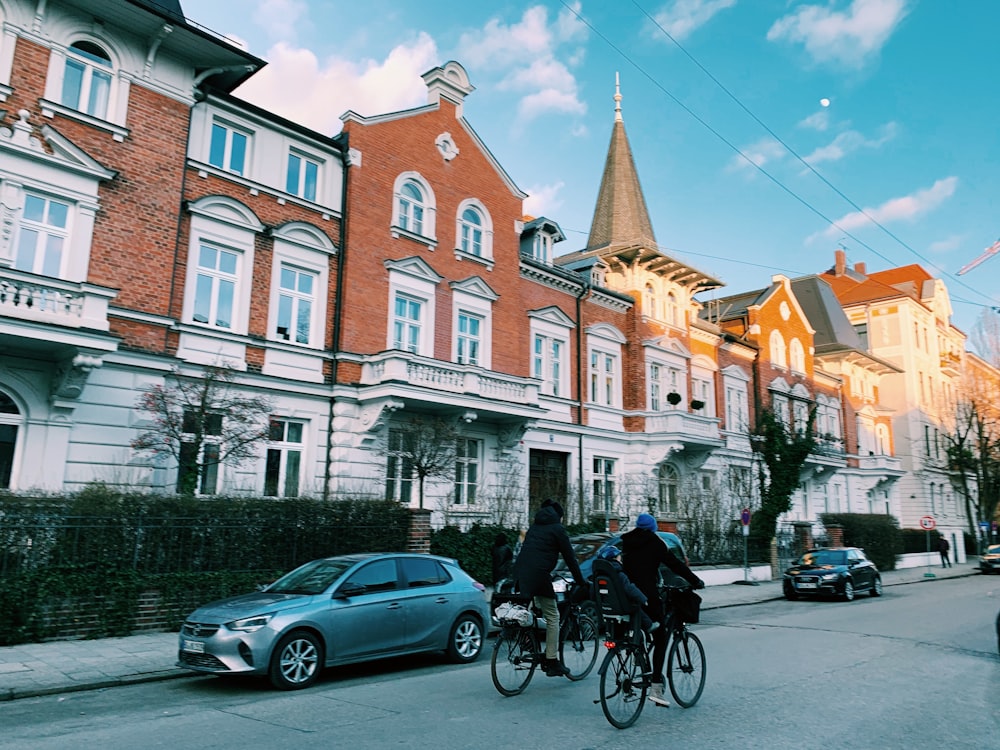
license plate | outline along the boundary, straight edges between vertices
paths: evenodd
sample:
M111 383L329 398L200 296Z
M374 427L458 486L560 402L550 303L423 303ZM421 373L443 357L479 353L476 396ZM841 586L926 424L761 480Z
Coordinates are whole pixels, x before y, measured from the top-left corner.
M818 584L810 582L800 582L796 584L796 588L803 589L816 589Z
M183 645L183 650L187 652L196 653L204 653L205 644L203 642L187 640L184 640Z

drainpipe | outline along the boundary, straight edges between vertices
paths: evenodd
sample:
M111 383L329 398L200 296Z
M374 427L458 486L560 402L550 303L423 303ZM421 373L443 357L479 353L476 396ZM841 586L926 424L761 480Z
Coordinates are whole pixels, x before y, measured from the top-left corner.
M343 165L340 228L340 249L337 266L336 291L333 313L332 351L331 374L331 394L329 398L326 453L324 463L324 482L322 496L325 501L329 499L330 485L332 472L331 457L333 442L335 397L332 391L336 388L342 326L342 301L348 244L347 239L348 213L347 206L348 187L349 183L348 176L350 164L349 145L349 134L343 131L335 138L339 143Z
M584 479L583 446L583 422L582 417L584 400L583 393L583 362L582 300L590 291L591 287L590 283L584 280L581 286L580 292L575 298L576 326L576 362L577 408L576 423L578 427L578 505L580 512L580 519L583 520L585 512Z

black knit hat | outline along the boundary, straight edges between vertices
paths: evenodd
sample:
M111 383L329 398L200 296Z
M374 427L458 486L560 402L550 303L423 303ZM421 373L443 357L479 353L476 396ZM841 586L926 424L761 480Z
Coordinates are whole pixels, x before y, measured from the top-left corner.
M557 513L560 518L562 518L564 514L564 510L562 505L558 502L550 498L542 502L541 508L552 507Z

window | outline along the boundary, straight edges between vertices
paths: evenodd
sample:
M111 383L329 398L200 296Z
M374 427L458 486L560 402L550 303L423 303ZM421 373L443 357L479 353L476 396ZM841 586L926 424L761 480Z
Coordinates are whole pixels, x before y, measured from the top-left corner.
M745 386L741 384L734 384L726 386L726 428L731 431L745 429L749 423L749 418L747 406L747 395Z
M796 435L804 435L808 425L809 407L807 403L798 400L792 401L792 428Z
M14 267L20 270L43 275L57 277L61 276L64 260L64 249L68 243L69 205L46 197L28 193L25 197L24 207L21 218L18 242Z
M666 322L672 326L681 326L683 322L680 315L680 311L677 299L674 293L670 292L667 297L666 308Z
M700 411L706 416L714 416L715 402L714 388L711 380L699 377L697 378L692 378L692 403L699 400L702 404Z
M664 513L675 514L679 512L678 493L679 482L676 468L669 464L661 464L658 470L658 494L659 512Z
M398 582L396 563L395 559L383 559L367 564L351 575L344 585L355 584L365 587L364 594L392 591L397 588Z
M407 585L410 588L440 585L450 582L451 578L439 561L427 558L413 557L403 557L399 559Z
M534 236L532 240L532 254L535 259L546 263L551 262L553 241L552 236L546 232L538 231Z
M279 273L279 288L276 333L277 339L303 344L310 344L312 317L317 277L315 273L302 270L283 264Z
M303 198L309 201L316 202L320 166L318 162L308 158L293 151L289 154L286 181L286 192Z
M478 482L480 471L481 441L468 438L458 438L456 446L456 458L454 496L454 505L472 505L476 503Z
M471 207L466 209L461 213L460 224L460 249L464 252L481 257L483 249L483 224L482 217L477 209Z
M789 402L787 396L775 394L772 398L772 402L773 410L778 421L786 431L790 429L790 425Z
M413 465L411 460L405 452L405 433L400 430L389 430L386 472L386 486L385 499L394 500L404 504L410 503L413 487Z
M250 135L227 124L214 122L212 128L209 157L209 163L217 167L243 176L246 171Z
M615 460L610 458L594 457L592 482L593 492L593 509L600 512L610 513L614 507L615 493L615 482L614 478L615 466Z
M19 426L23 422L23 418L18 407L8 395L0 391L0 489L11 489L14 475L15 458Z
M413 353L419 353L421 337L421 318L423 307L423 301L398 292L395 298L393 312L393 341L392 348L399 349Z
M653 285L650 283L646 283L643 298L643 312L647 317L655 319L658 317L657 302L656 294Z
M773 366L783 368L787 368L786 351L784 340L780 332L774 329L770 335L769 343L770 353L770 360Z
M888 427L884 424L878 424L876 427L875 437L876 453L883 456L890 455L890 444Z
M180 493L188 492L192 484L199 494L212 495L218 491L218 470L221 459L218 437L222 434L223 418L221 414L206 414L199 425L199 416L195 411L187 410L183 413L182 426L182 433L186 436L180 446L177 489ZM199 428L203 437L200 449L193 439ZM198 477L199 466L202 471Z
M413 181L406 181L401 188L398 199L398 227L417 234L423 234L424 220L424 206L425 198L419 185Z
M662 377L662 369L660 365L652 362L649 367L649 374L648 378L649 390L649 409L653 411L658 411L663 408L661 379Z
M229 329L233 328L233 319L240 255L236 252L203 243L199 248L193 319L196 322L219 328Z
M269 442L267 447L263 495L268 496L295 497L299 495L304 426L301 422L275 418L270 420L269 433Z
M540 334L534 335L532 375L542 381L542 392L554 396L563 396L563 377L565 353L568 347L566 341Z
M590 399L592 403L608 406L615 406L618 402L618 356L612 353L592 348L590 355Z
M789 348L789 360L790 368L793 372L800 373L805 373L805 358L803 346L798 338L793 338L790 343Z
M99 45L85 41L73 43L68 49L62 87L61 104L97 118L107 119L113 69L110 57Z
M459 364L480 365L481 332L483 320L480 316L461 311L458 313L457 330L457 349L456 360Z

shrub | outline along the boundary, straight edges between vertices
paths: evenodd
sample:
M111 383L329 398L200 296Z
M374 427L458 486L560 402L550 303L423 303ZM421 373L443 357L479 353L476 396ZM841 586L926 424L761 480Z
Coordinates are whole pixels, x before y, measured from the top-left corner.
M898 555L903 552L902 536L896 518L890 515L877 514L826 513L820 516L822 523L828 528L832 525L839 525L843 527L843 537L845 546L855 546L863 549L881 571L895 570Z
M516 529L510 529L494 525L482 525L475 523L465 532L455 526L446 526L432 533L430 549L431 553L456 559L464 570L478 581L488 584L492 583L492 564L491 551L496 536L501 533L506 535L513 550L515 546L520 532Z

